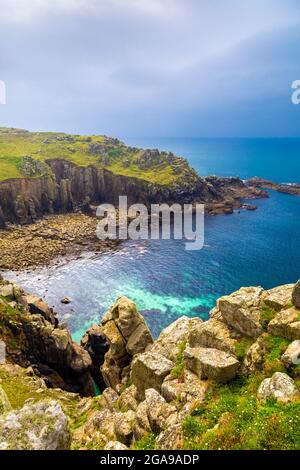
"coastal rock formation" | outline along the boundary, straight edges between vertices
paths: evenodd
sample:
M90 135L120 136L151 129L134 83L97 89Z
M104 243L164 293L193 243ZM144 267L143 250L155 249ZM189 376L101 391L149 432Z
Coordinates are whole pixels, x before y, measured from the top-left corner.
M258 400L264 400L268 398L274 398L278 400L286 403L300 398L300 393L293 380L293 379L286 374L280 372L276 372L272 377L264 380L261 384L258 390Z
M67 450L70 448L71 438L67 418L63 412L59 403L55 401L43 401L33 405L25 406L20 411L13 411L0 417L0 450Z
M293 303L296 308L300 308L300 279L295 285L292 292L292 299Z
M82 346L73 344L67 331L47 321L42 314L30 313L27 306L19 305L12 292L18 293L18 299L25 294L15 286L5 290L9 297L0 299L0 338L6 342L8 351L8 363L0 367L0 448L66 448L120 450L139 449L177 450L195 448L223 449L250 448L264 449L297 448L294 437L299 428L300 402L298 357L299 353L299 340L292 339L300 310L287 304L294 286L289 285L266 291L258 287L243 288L218 300L209 320L204 322L196 318L181 317L162 331L158 339L154 342L143 318L132 301L125 297L120 297L104 316L101 323L90 328L82 340ZM95 375L102 373L105 380L102 395L82 397L82 383L88 384L91 369ZM21 441L8 429L7 422L17 422L22 415ZM29 427L26 423L30 412L34 418L33 432L35 437L32 444L28 443ZM56 379L56 387L79 386L80 395L53 388ZM8 326L17 330L20 343L13 353L11 345L16 338ZM38 351L43 361L48 350L47 367L43 362L43 369L37 360ZM20 399L16 400L16 389L20 383ZM26 361L19 367L13 363L22 359ZM66 426L66 413L70 424L71 434ZM35 337L32 347L27 336ZM34 358L27 352L31 348L34 352ZM8 305L12 302L16 303L14 309ZM52 426L52 417L55 423L55 433Z

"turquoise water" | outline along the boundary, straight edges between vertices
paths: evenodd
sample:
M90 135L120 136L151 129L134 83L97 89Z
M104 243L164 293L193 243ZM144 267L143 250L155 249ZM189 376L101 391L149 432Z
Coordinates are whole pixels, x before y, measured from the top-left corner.
M38 270L32 273L18 274L18 282L31 291L38 292L59 311L61 320L67 322L75 339L79 340L86 329L94 322L98 322L105 311L119 295L127 295L135 301L149 324L155 336L172 321L182 315L207 317L218 296L234 291L242 285L261 285L265 288L296 281L300 276L300 198L287 195L270 192L270 198L257 201L258 210L253 212L241 211L228 216L206 217L205 230L205 247L199 251L184 251L184 242L176 240L164 241L128 242L113 253L100 256L89 254L56 268ZM295 182L300 181L300 140L250 140L136 139L126 143L172 150L188 158L191 163L201 174L238 175L244 178L256 175L278 181ZM71 297L72 303L64 307L59 300L65 296ZM11 277L16 277L16 273L11 273Z

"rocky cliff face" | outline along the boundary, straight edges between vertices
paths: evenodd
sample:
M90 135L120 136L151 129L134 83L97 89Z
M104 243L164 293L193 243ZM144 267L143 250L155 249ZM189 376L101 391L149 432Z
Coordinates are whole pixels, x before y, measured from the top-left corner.
M5 340L8 352L8 363L0 366L0 445L1 449L23 448L32 444L18 438L8 425L12 422L20 423L20 434L26 436L27 416L38 416L33 428L36 448L69 448L70 434L63 411L70 416L72 448L117 450L136 449L174 450L179 449L299 449L300 401L299 381L300 341L300 283L282 286L266 291L259 287L243 288L218 300L207 322L197 318L181 317L163 331L154 342L148 328L133 302L125 297L120 298L108 311L99 325L94 325L83 338L82 347L76 346L69 340L64 329L58 327L52 311L35 298L26 298L25 313L17 315L13 301L20 308L23 294L16 286L3 282L1 289L2 307L5 311L0 320L0 337ZM92 363L94 376L102 374L104 389L100 396L83 398L57 390L47 392L47 376L36 377L34 369L23 369L12 364L19 356L13 354L13 347L32 361L42 354L44 362L61 374L71 369L86 379ZM40 401L12 410L14 397L10 384L16 380L22 384L22 396L26 396L25 385L29 381L34 402L39 394L54 401ZM29 346L25 341L21 349L11 341L25 336L29 323L34 339L33 355L24 353ZM52 421L59 423L60 432L51 426ZM52 432L41 434L41 424ZM47 359L43 352L43 347L47 349ZM43 338L44 346L38 341Z
M41 177L12 179L0 182L0 228L4 228L7 223L27 224L32 222L46 214L72 211L76 208L104 202L118 204L119 195L127 195L129 205L137 202L147 204L165 202L171 203L175 202L188 203L196 201L207 203L208 211L225 212L232 212L232 208L241 206L239 198L246 197L250 198L265 197L266 193L260 189L247 186L237 178L224 179L215 177L201 178L192 174L191 177L169 186L156 185L137 178L121 175L117 175L108 170L99 168L95 166L82 167L62 159L51 159L46 162L51 169L51 175Z

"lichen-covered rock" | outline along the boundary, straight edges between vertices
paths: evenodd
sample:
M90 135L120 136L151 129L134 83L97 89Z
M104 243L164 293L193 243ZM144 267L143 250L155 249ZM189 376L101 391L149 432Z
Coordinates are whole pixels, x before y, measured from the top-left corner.
M26 405L20 410L11 412L0 417L0 450L66 450L70 448L71 437L66 416L65 416L59 403L53 400L51 401L43 401L30 406Z
M225 323L213 318L196 326L190 331L189 340L189 345L192 347L205 347L218 349L231 354L235 354L235 349L236 339L234 339L232 332L228 326Z
M146 349L148 345L153 343L153 340L150 331L145 323L141 323L133 332L129 337L126 345L126 349L128 353L132 356L142 352Z
M184 358L186 367L196 374L200 378L207 378L216 380L222 382L226 382L234 378L237 372L239 365L239 361L234 357L222 351L211 348L192 348L188 347L184 352Z
M183 448L184 438L181 424L174 424L164 431L160 433L156 440L156 450L179 450Z
M158 434L168 426L169 419L172 415L177 415L177 411L176 407L169 404L165 400L156 390L152 389L147 389L145 393L145 399L147 407L147 414L149 422L152 432ZM176 416L175 416L174 420L176 420Z
M267 291L263 294L263 300L266 305L276 311L279 311L288 307L292 300L292 294L294 286L293 284L286 284L288 285L279 286L274 288Z
M161 394L167 402L171 402L175 400L181 403L185 403L189 402L193 400L197 400L199 404L205 400L206 393L208 390L210 385L209 381L199 379L196 374L186 369L183 374L183 378L177 378L170 375L166 377L161 387Z
M182 316L163 330L158 338L150 349L148 349L149 351L158 352L160 353L169 359L175 362L178 351L178 346L182 343L187 342L191 331L192 331L200 325L202 324L202 320L199 318L189 318L185 316Z
M245 335L256 338L262 333L262 327L260 323L260 308L261 296L264 290L260 287L244 287L230 295L222 297L217 301L217 306L222 316L222 318L226 323Z
M104 398L105 403L108 408L110 411L114 411L119 398L119 396L113 388L107 387L103 392L101 397Z
M286 374L280 372L276 372L273 376L262 381L257 393L258 400L261 401L265 400L269 398L274 398L282 402L286 403L300 398L300 393L293 380L293 379Z
M124 413L117 413L114 418L114 431L118 441L119 441L123 444L128 446L131 442L133 437L133 427L135 422L136 414L131 410Z
M104 448L104 450L109 451L122 451L129 450L129 448L125 445L118 441L109 441Z
M15 299L14 294L13 285L9 283L2 283L4 284L0 285L0 296L3 297L7 298L9 300L13 300Z
M104 409L100 411L97 411L91 415L84 427L84 431L86 435L92 437L97 431L106 436L110 440L115 440L114 428L114 424L116 413L111 411L108 409Z
M132 386L127 387L121 394L118 400L118 405L119 409L123 411L123 410L127 411L131 410L136 411L138 406L137 395L137 389L135 385L130 385Z
M0 384L0 415L9 411L12 409L10 403L6 394Z
M131 378L133 383L136 387L138 392L138 399L143 400L145 395L145 391L149 388L153 388L159 392L160 392L162 383L165 377L169 374L175 364L160 354L151 352L145 352L147 353L140 354L135 357L132 363L131 372Z
M264 362L264 358L266 351L266 347L262 337L259 337L250 347L247 352L242 366L242 374L248 375L254 373L262 368Z
M136 420L134 424L133 430L134 440L138 441L142 439L148 435L151 431L151 428L150 423L148 417L148 405L145 400L139 404L137 409L136 412Z
M300 308L300 280L298 280L293 289L292 296L292 301L294 305L296 308Z
M288 346L281 358L282 361L284 365L288 368L290 368L299 364L300 364L300 340L295 340Z
M287 309L282 311L277 314L274 319L269 322L268 329L269 333L275 336L279 336L283 337L292 341L300 338L300 311L294 307Z

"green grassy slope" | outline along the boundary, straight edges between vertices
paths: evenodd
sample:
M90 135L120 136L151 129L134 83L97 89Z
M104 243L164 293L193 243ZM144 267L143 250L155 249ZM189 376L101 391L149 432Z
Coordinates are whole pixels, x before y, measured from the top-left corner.
M195 177L195 173L184 159L175 156L169 152L147 151L127 146L118 140L104 136L85 136L45 132L39 133L18 129L0 128L0 181L12 178L31 177L37 177L46 173L49 169L45 163L46 159L62 158L80 166L94 165L108 169L117 174L136 177L152 183L169 185L178 182L188 175Z

